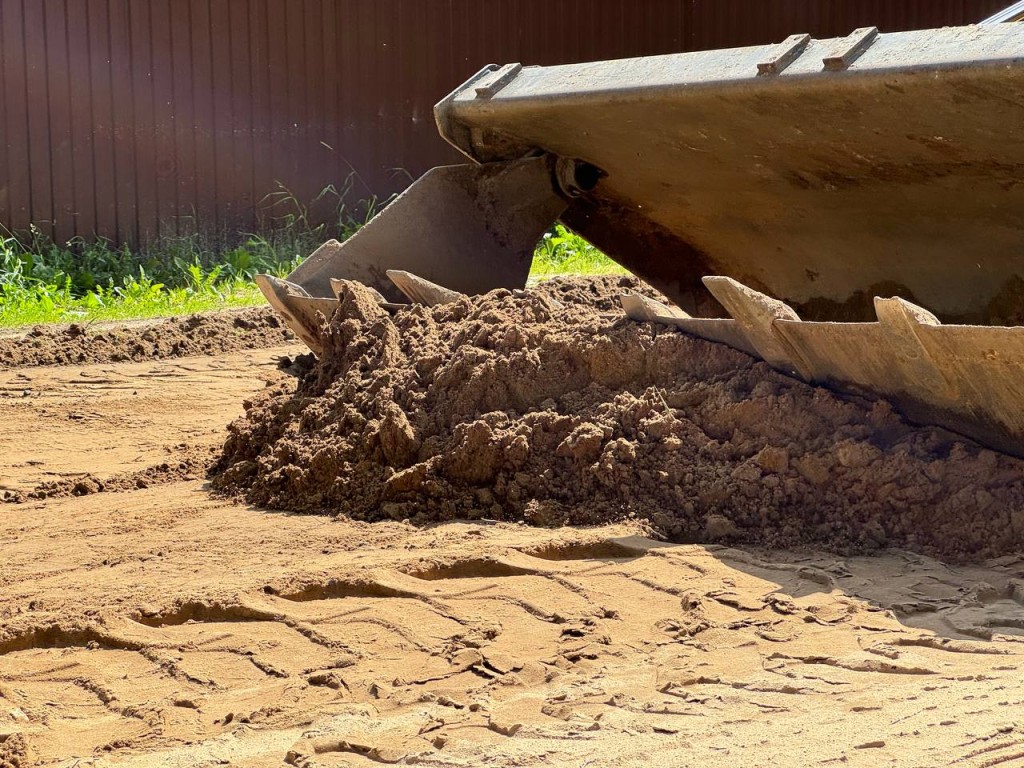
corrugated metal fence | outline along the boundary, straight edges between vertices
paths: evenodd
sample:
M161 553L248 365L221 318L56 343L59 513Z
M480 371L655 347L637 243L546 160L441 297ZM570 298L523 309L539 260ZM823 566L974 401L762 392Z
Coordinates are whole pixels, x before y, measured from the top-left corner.
M289 190L297 200L310 201L328 185L352 184L351 199L389 195L430 166L457 158L435 134L431 105L487 62L550 64L776 42L797 31L836 37L868 24L890 31L974 22L1000 9L1008 0L0 0L0 224L18 231L32 223L59 239L100 236L119 242L136 242L198 230L212 236L256 230L276 191Z

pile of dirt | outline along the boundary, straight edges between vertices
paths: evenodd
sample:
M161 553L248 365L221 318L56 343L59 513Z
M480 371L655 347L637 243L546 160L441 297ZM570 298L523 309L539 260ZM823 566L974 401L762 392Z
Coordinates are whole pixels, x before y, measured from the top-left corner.
M0 368L99 363L126 362L218 354L235 351L280 346L293 342L295 338L276 314L269 308L201 314L182 318L172 318L156 322L94 330L76 323L69 326L37 326L24 335L0 339Z
M739 352L654 325L629 322L616 307L615 295L639 287L633 278L547 282L517 297L504 291L431 309L417 306L388 315L359 284L348 285L335 315L323 329L324 356L308 370L294 394L280 387L247 404L247 415L235 423L215 471L215 485L261 505L298 512L344 514L361 520L404 519L421 522L462 518L520 520L543 525L590 524L643 517L675 541L752 543L782 547L813 545L848 553L898 546L957 559L979 558L1019 550L1024 540L1024 462L985 449L941 429L909 427L886 402L848 398L785 377Z

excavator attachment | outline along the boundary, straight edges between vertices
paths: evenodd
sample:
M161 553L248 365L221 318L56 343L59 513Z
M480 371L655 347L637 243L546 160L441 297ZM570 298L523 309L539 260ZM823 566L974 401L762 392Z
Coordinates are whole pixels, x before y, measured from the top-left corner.
M1024 328L1013 327L1024 319L1024 131L1024 24L994 24L889 34L868 27L829 41L798 34L776 45L554 67L489 66L436 107L441 134L475 164L432 170L347 243L326 245L284 281L260 278L267 297L315 352L321 318L330 312L330 278L357 279L377 289L386 303L417 295L387 280L387 270L399 270L463 294L524 286L535 242L559 220L667 295L676 306L660 308L633 296L625 299L626 312L736 347L806 381L859 387L893 398L912 418L942 424L1009 452L1024 454L1024 421L1017 415L1024 391Z
M1008 453L1024 457L1024 328L943 325L928 311L900 298L874 299L877 321L868 323L804 322L790 307L724 276L705 277L705 284L732 316L728 319L693 318L673 308L634 294L620 297L625 312L632 320L673 326L689 334L732 347L763 360L779 371L809 383L856 392L860 390L884 396L915 422L940 425Z
M388 270L407 271L464 293L477 294L501 287L524 287L538 240L566 208L566 202L554 191L551 180L554 169L554 161L544 156L501 163L433 168L346 242L329 241L316 251L284 280L266 275L257 276L257 283L265 296L307 346L319 353L319 313L329 317L334 307L330 279L357 280L378 291L388 303L407 300L387 275Z

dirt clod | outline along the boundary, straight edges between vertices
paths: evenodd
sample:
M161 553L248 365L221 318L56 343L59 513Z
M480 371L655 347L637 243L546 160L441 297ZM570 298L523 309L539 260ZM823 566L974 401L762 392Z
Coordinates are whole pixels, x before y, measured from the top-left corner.
M28 742L21 733L4 734L0 732L0 768L26 768L33 763L29 750Z
M123 362L218 354L247 349L257 349L283 345L294 341L295 337L273 311L269 307L233 312L209 313L148 323L122 325L112 328L93 329L77 324L65 327L38 326L21 336L0 338L0 368Z
M553 280L520 294L503 291L430 309L418 305L389 316L359 284L348 284L335 315L323 330L324 355L303 377L296 392L274 387L255 400L235 425L215 470L218 488L242 493L253 503L299 512L344 514L361 520L402 519L423 522L461 518L519 520L545 525L594 523L643 517L674 540L747 542L780 547L815 545L852 553L893 545L959 559L992 556L1019 549L1024 539L1024 462L989 451L941 429L909 426L886 402L849 398L783 376L739 352L657 326L626 321L615 302L618 293L642 288L634 278Z
M139 470L122 473L106 478L99 478L89 474L76 478L47 481L26 492L5 492L0 498L0 503L22 503L32 500L38 500L88 496L99 493L115 493L149 488L155 486L201 477L213 462L210 447L190 448L186 446L179 451L179 457L174 462L166 462Z

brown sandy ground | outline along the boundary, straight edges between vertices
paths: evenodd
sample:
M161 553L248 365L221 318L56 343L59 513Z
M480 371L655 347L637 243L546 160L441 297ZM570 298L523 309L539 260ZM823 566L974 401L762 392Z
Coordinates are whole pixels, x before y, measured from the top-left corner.
M57 325L44 325L24 330L0 330L0 368L155 360L214 354L270 347L294 342L295 337L278 316L268 307L197 314L183 317L112 323Z
M303 351L301 347L291 346L220 355L133 363L0 370L0 409L3 418L0 433L0 500L39 494L58 496L97 491L101 485L125 486L148 485L151 478L203 477L212 450L222 442L225 422L241 412L244 398L268 383L281 380L276 361Z
M991 767L1024 761L1024 560L1011 556L983 566L955 567L897 550L863 557L660 544L644 537L639 525L550 530L481 521L423 527L271 513L213 498L201 479L173 479L153 487L0 505L0 766L361 766L411 762L429 766L833 765ZM147 471L188 451L207 452L223 440L223 427L242 412L241 402L278 377L273 357L299 351L291 348L171 361L0 372L0 473L9 491L31 491L41 483L89 472L96 479Z

